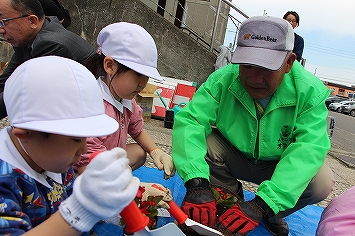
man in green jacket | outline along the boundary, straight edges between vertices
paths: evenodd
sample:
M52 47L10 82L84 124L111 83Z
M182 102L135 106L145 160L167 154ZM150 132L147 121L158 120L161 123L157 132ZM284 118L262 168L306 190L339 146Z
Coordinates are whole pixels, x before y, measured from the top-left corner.
M173 130L173 159L177 170L184 182L187 190L182 207L189 217L206 225L218 227L231 233L247 234L264 219L269 231L275 235L288 235L289 230L287 224L283 218L307 205L316 203L326 198L332 190L334 183L332 170L323 163L331 144L327 132L327 118L328 112L324 102L330 92L318 78L307 71L295 60L296 56L292 51L294 40L294 33L290 24L281 18L261 16L248 18L242 24L238 33L237 46L232 59L232 63L214 72L198 90L191 101L176 115ZM242 184L237 180L242 180L259 184L255 199L248 201L239 201L218 217L216 213L216 201L210 186L234 194L243 200Z

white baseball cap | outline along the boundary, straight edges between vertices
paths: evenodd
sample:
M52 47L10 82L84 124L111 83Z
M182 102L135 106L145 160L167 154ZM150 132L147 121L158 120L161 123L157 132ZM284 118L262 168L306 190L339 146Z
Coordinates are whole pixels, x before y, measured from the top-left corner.
M105 114L102 94L94 75L82 65L70 59L56 56L46 56L32 59L25 62L19 66L17 68L6 81L3 95L10 125L15 127L44 132L69 136L80 137L94 137L108 135L114 132L118 129L118 122Z
M142 27L136 24L124 22L120 22L111 24L103 28L99 33L97 39L98 49L98 53L102 53L106 56L110 56L120 63L139 73L160 81L163 81L157 69L158 54L155 42L151 35Z
M275 71L279 70L283 63L288 53L292 51L294 46L294 32L292 26L286 20L279 18L267 16L257 16L246 19L241 25L238 33L237 46L232 58L231 62L237 64L242 64L253 65Z

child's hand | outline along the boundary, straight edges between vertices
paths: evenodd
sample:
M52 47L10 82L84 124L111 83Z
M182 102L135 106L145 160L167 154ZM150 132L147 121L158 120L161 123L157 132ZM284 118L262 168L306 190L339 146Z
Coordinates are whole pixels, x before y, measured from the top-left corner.
M82 232L89 231L97 221L106 219L121 212L123 208L127 206L136 196L139 185L139 179L132 177L132 172L128 165L129 161L127 157L127 153L121 148L114 148L114 149L100 153L90 162L86 169L75 181L72 195L60 204L59 209L62 216L72 227Z
M173 200L172 194L170 189L165 187L160 184L154 183L148 183L142 182L139 187L143 187L145 189L142 195L142 201L146 201L149 196L154 196L152 197L159 196L163 196L163 199L156 205L161 208L170 209L169 205L166 202Z
M168 179L175 174L175 167L173 163L172 157L166 153L162 150L158 148L155 149L154 149L150 152L150 156L153 158L154 163L157 167L160 170L164 169L164 179Z

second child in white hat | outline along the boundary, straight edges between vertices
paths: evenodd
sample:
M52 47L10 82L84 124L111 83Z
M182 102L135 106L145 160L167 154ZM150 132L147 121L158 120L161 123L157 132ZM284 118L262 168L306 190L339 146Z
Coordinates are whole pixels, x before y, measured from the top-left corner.
M88 163L90 155L99 150L109 150L115 147L122 147L127 151L131 166L133 170L138 168L144 164L148 152L153 159L155 164L160 170L164 169L164 177L167 178L175 174L175 170L172 157L156 146L152 138L144 129L144 122L142 116L142 110L133 98L145 88L149 77L158 80L162 80L157 68L158 55L155 43L151 35L142 27L136 24L124 22L120 22L111 24L103 28L99 33L97 40L98 47L97 54L93 55L86 63L87 68L95 75L101 88L105 106L105 113L119 122L120 127L116 132L111 135L87 139L88 147L88 152L82 155L82 160L75 165L79 174L82 173ZM137 143L127 144L128 133Z

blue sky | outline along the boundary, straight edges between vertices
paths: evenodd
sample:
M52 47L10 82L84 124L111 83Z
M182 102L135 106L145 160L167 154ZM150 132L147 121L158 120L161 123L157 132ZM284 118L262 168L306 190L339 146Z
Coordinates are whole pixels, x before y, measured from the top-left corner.
M271 0L267 1L253 0L233 0L232 3L249 16L263 15L264 11L270 16L282 17L289 10L296 11L300 17L300 25L294 31L304 38L305 44L303 55L306 60L305 68L323 80L348 86L355 85L355 0L349 0L326 1L316 0L303 0L293 1ZM233 23L228 23L224 45L227 46L234 41L236 29ZM244 17L232 9L230 13L240 21L245 21Z

